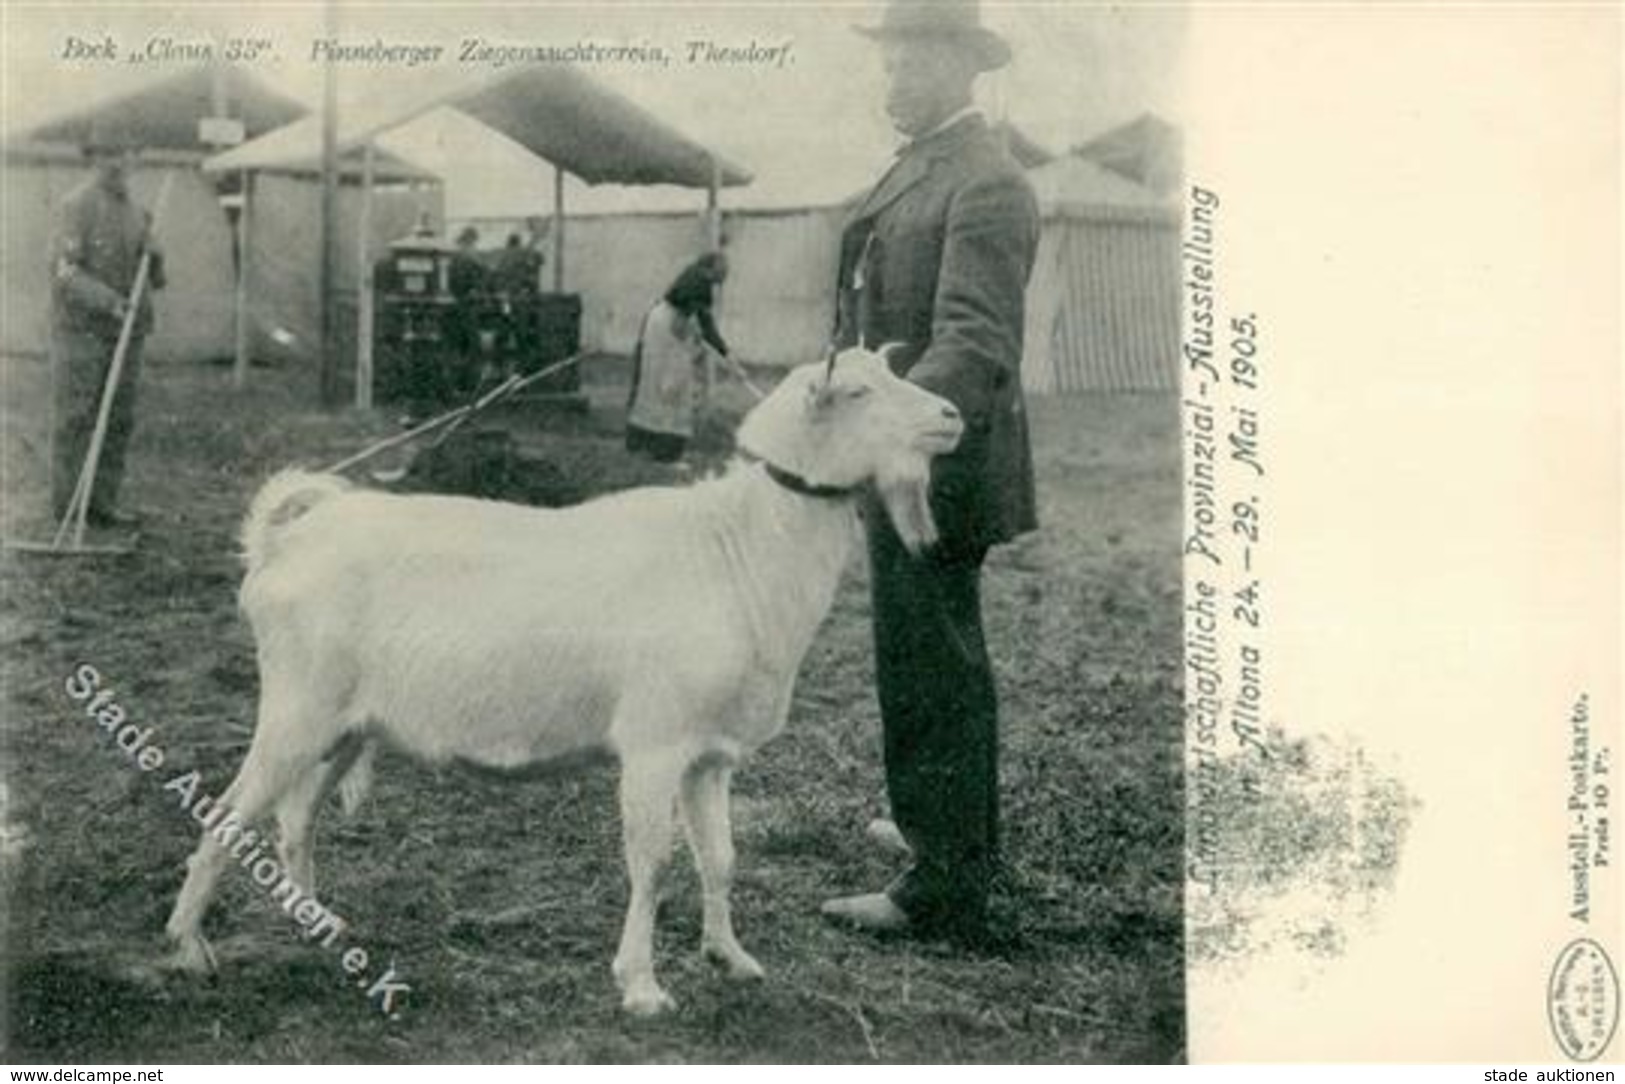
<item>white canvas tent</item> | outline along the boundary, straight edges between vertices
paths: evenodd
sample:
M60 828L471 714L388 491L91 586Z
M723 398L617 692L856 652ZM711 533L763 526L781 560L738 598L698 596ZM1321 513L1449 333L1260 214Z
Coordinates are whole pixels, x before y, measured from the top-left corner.
M4 245L0 247L0 292L8 306L0 323L0 347L10 353L42 353L47 349L52 231L61 199L91 175L79 147L95 124L105 125L130 137L142 147L131 180L135 198L151 209L165 173L174 177L155 236L166 254L167 288L155 295L155 328L146 353L153 360L195 361L230 356L233 340L233 284L236 272L231 225L214 181L197 169L208 149L199 142L199 120L223 113L240 120L246 133L254 136L298 118L305 109L237 68L197 65L126 89L23 130L7 140L4 156Z

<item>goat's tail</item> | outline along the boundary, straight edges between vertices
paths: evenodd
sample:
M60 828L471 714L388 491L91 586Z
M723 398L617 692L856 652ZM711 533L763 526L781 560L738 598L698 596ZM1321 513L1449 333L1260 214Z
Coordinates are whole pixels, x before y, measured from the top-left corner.
M353 815L357 811L370 789L373 777L373 765L376 748L375 742L368 741L364 746L354 762L338 784L341 805L346 816Z
M302 516L317 504L349 489L349 483L334 475L313 473L299 470L284 470L271 478L258 492L252 502L241 531L244 562L251 571L262 567L274 556L280 528Z

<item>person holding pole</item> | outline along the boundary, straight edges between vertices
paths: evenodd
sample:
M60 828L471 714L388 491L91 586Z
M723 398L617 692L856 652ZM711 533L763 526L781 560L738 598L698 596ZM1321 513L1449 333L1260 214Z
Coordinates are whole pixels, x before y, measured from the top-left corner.
M129 191L129 175L138 144L129 134L102 120L92 124L83 149L93 168L91 179L65 196L59 211L51 254L50 348L53 390L52 495L54 517L60 521L67 513L91 443L104 390L132 301L135 307L84 519L92 528L134 527L138 518L119 512L117 505L128 443L134 426L136 398L144 340L153 327L151 291L165 285L163 259L151 236L152 216L135 202ZM144 289L132 299L144 254L149 258Z
M721 251L704 252L682 270L664 294L645 315L634 350L625 439L627 450L661 463L675 464L681 462L695 430L695 386L697 370L703 370L711 353L726 357L729 351L714 318L715 292L727 277L727 260Z

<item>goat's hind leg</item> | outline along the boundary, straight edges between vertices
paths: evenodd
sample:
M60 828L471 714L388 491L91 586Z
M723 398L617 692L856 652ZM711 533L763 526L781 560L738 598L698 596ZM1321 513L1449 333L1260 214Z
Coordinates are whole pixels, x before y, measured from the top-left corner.
M322 804L353 766L365 747L365 740L360 734L350 734L329 751L326 757L288 787L276 808L279 856L289 876L304 896L315 897L314 828Z
M296 719L279 719L263 705L252 745L237 775L216 804L224 811L205 831L188 864L187 875L165 928L176 948L168 963L182 971L207 972L216 968L215 956L202 934L201 923L216 884L228 861L260 840L253 828L291 787L318 766L323 750L310 744L313 734Z
M729 977L738 980L761 979L765 973L759 963L739 944L732 925L730 897L735 856L729 812L729 790L733 764L717 756L703 756L690 765L682 779L681 802L686 832L701 882L703 909L702 955L724 966Z

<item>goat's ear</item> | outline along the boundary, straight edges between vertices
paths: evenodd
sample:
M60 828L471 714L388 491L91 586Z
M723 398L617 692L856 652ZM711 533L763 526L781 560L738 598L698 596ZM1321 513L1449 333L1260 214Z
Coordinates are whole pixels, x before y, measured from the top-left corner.
M882 345L875 351L889 366L891 362L893 354L897 351L906 347L907 343L900 341L891 341Z

